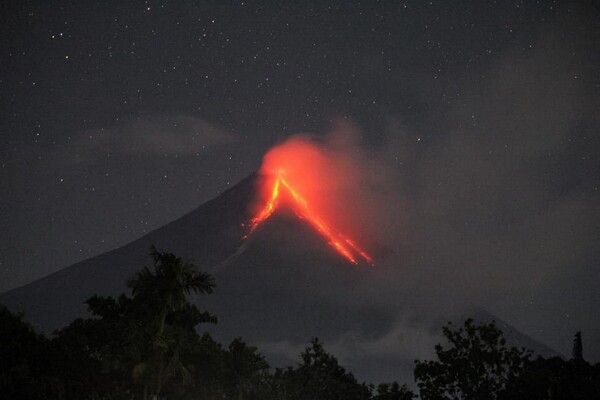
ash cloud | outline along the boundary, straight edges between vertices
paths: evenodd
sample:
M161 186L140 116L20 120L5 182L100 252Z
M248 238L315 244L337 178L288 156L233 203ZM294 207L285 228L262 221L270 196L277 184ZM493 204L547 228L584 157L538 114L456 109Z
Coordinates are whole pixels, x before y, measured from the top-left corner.
M411 125L402 123L402 114L390 112L386 129L387 139L377 149L360 142L361 131L347 120L338 121L324 142L338 158L341 153L357 171L350 174L351 190L344 198L358 199L352 208L364 231L378 246L372 281L365 283L364 291L344 300L370 303L395 310L399 321L420 317L418 324L424 330L450 319L464 317L473 306L482 307L563 354L569 354L573 334L580 329L587 335L586 353L590 360L600 359L600 323L591 318L600 299L596 286L600 276L597 267L600 245L597 234L600 220L600 202L597 159L598 94L593 85L595 63L589 53L595 45L588 25L577 26L572 19L551 23L541 31L531 49L512 48L496 58L497 62L482 70L482 78L473 83L456 76L457 84L462 87L460 99L443 111L444 133L436 135L414 130ZM400 327L363 346L384 351L388 336L408 327L404 322L398 322ZM339 352L344 353L347 343L340 337ZM414 344L401 344L407 354ZM332 289L328 296L343 295ZM570 31L555 25L572 26Z

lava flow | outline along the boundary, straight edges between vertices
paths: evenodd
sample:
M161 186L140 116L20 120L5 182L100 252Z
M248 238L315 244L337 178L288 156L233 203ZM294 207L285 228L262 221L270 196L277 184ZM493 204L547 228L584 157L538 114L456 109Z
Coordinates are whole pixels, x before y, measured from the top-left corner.
M353 264L357 265L360 261L372 266L374 265L372 258L353 241L335 230L320 217L313 212L305 199L283 176L283 172L280 171L275 174L273 186L270 191L270 196L265 205L250 221L247 233L244 237L244 239L251 235L259 225L269 218L278 207L282 198L280 190L285 189L290 194L285 198L290 200L297 216L307 221L327 240L328 244L346 259Z

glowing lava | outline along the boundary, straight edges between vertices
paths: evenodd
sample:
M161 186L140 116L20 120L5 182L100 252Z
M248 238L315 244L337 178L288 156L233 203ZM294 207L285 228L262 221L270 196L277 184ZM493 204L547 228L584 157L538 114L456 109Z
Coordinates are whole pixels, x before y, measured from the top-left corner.
M277 208L282 198L280 190L284 189L291 195L284 198L290 200L297 216L307 221L327 240L328 244L346 259L353 264L358 264L363 261L369 265L374 266L372 258L353 241L335 230L320 217L312 211L304 197L284 178L282 171L278 171L274 177L274 182L270 191L270 196L265 205L250 221L247 234L244 237L244 239L251 235L259 225L269 218Z

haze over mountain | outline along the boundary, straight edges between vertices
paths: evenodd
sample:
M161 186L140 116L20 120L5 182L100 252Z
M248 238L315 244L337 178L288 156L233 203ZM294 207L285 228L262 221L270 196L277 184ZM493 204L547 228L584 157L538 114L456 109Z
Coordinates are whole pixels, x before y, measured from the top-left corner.
M72 320L87 315L84 301L93 295L116 295L126 291L125 281L144 265L151 263L147 253L151 245L193 261L201 270L210 272L216 279L217 287L214 294L194 299L200 306L217 315L219 322L216 326L199 326L213 334L217 340L228 341L239 336L256 345L275 364L290 364L313 336L319 337L338 358L362 379L373 381L400 379L410 380L413 359L431 357L434 344L441 340L441 328L449 319L459 323L469 315L484 320L499 319L484 311L473 311L475 304L441 304L437 298L429 296L435 283L424 283L408 297L384 284L392 273L393 263L385 262L386 254L382 251L373 255L384 262L375 267L351 264L337 254L309 224L283 206L245 241L242 224L250 218L249 209L262 178L255 173L219 196L180 218L122 247L76 264L48 276L0 295L0 301L14 311L24 311L26 319L39 329L48 332L66 325ZM546 356L557 353L503 322L500 327L511 335L513 343L533 349Z

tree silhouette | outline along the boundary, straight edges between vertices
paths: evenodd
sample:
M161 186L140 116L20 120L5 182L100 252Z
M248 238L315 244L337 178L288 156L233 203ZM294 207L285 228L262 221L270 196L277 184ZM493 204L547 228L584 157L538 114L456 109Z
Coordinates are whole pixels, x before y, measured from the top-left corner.
M159 300L160 304L159 317L159 326L157 334L158 345L160 348L167 313L181 309L187 302L187 295L193 293L212 293L214 286L214 280L209 274L198 272L194 264L187 262L171 253L158 251L155 246L151 246L150 254L154 261L153 271L145 267L128 280L127 285L132 291L133 297L142 300Z
M269 367L263 356L257 353L257 347L249 346L240 338L236 338L230 344L228 348L228 360L227 367L230 377L231 387L236 394L238 400L242 400L252 394L253 388L257 386L257 381L260 377L260 373Z
M397 382L390 383L382 383L377 386L377 394L372 397L373 400L411 400L416 397L412 391L405 385L400 386Z
M583 365L584 361L583 354L583 346L582 341L581 332L577 331L575 335L573 343L572 356L572 360L576 367L577 368L581 369Z
M464 400L497 399L510 381L516 379L521 373L529 354L514 347L508 349L502 333L493 323L476 325L472 319L467 319L462 328L454 329L451 324L443 328L443 333L450 346L446 349L439 344L434 347L438 361L415 361L414 377L420 391L420 396L424 400L459 399Z
M173 317L176 313L186 312L195 321L202 322L201 316L196 308L188 303L187 296L192 293L211 293L215 285L211 276L205 273L198 272L194 264L187 262L171 253L159 251L152 245L150 254L154 261L153 269L145 267L128 280L127 285L131 289L134 300L141 302L152 310L153 320L149 321L155 330L151 346L149 359L136 365L132 374L144 385L144 398L148 392L155 398L159 397L167 380L179 374L185 380L190 374L180 362L180 356L176 332L168 332L167 325L167 316Z
M46 367L52 359L52 354L48 354L47 341L43 336L36 333L30 325L22 320L23 316L13 314L0 304L0 397L4 399L44 399L50 397L55 397L62 391L61 382L57 382Z
M302 362L297 369L288 369L284 377L287 381L286 395L287 399L301 400L308 399L331 400L368 400L371 394L369 388L364 384L360 384L353 375L340 366L336 358L325 351L322 343L315 337L301 355Z

